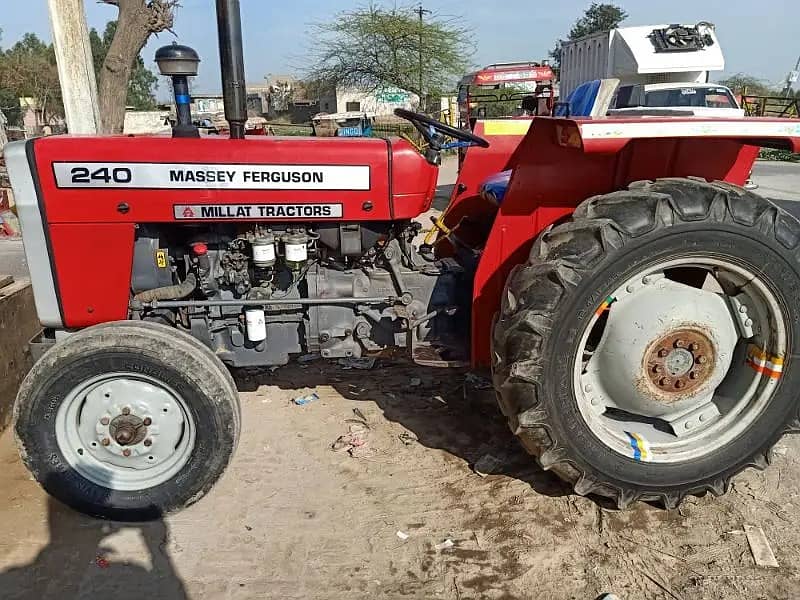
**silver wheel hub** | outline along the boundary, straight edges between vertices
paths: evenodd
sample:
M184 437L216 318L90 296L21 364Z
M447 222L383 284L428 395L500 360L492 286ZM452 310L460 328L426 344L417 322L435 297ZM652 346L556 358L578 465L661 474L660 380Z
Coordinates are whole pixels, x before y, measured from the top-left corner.
M661 418L670 422L710 402L711 394L727 373L738 336L736 326L726 302L721 296L674 282L664 277L652 277L638 285L630 284L616 297L610 308L603 338L597 347L582 380L584 389L594 390L595 407L599 410L617 408L643 416ZM680 338L703 339L711 346L715 359L711 369L705 368L712 357L695 355L688 347L692 343ZM694 381L700 384L688 386L684 380L690 373L696 373ZM657 363L652 359L660 353L665 356ZM695 364L700 357L707 361L705 365ZM682 435L685 429L679 426L676 435Z
M113 489L126 490L146 489L163 483L175 475L186 464L194 446L195 428L187 406L173 390L152 378L130 374L109 374L92 378L76 387L65 399L58 412L56 422L56 436L59 447L67 460L82 476L99 485Z
M575 367L575 391L582 416L595 434L615 451L637 459L670 462L691 459L716 449L742 433L760 413L776 387L777 377L752 366L751 354L757 355L756 365L781 363L786 351L786 330L780 308L773 294L756 275L739 266L713 257L670 260L645 270L608 295L583 334ZM679 279L692 269L691 285Z

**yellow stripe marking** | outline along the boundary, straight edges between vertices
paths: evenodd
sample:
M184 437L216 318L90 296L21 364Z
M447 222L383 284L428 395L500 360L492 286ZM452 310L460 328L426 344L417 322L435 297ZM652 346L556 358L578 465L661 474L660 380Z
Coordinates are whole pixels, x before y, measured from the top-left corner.
M532 123L530 120L510 120L493 120L483 121L484 127L484 135L492 136L526 135Z

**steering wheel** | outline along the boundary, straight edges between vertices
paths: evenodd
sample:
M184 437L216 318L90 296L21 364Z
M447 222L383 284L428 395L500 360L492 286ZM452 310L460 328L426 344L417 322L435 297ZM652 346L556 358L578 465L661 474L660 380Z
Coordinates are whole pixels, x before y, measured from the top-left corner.
M488 148L490 144L487 140L462 129L456 128L436 120L426 115L399 108L394 111L395 115L411 122L417 129L431 148L437 151L454 147L475 145L484 148ZM442 136L450 137L463 143L451 145L443 144Z

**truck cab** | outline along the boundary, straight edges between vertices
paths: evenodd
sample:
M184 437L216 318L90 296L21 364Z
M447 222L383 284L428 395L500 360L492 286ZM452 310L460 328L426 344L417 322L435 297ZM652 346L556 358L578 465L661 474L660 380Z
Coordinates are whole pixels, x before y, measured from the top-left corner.
M732 92L726 87L718 84L686 83L659 83L655 84L620 85L615 100L612 104L611 114L622 115L644 109L666 109L672 111L679 111L705 117L744 117L744 110L740 108Z

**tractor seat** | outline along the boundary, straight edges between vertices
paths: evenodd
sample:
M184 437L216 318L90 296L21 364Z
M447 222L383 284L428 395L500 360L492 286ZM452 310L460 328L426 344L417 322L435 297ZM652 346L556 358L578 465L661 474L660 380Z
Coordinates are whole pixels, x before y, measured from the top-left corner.
M484 199L498 206L501 205L504 198L508 190L513 170L508 170L493 175L484 181L479 190L480 196Z

